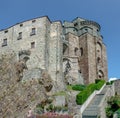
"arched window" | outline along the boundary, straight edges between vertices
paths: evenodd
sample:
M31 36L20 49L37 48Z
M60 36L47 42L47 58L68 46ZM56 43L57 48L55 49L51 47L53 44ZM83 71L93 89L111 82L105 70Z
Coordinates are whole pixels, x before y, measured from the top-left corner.
M75 55L78 55L78 48L76 46L74 50Z
M102 70L99 70L98 73L98 77L99 79L103 79L104 78L104 74Z
M80 56L83 56L83 48L81 46L80 51Z
M101 43L97 42L96 46L96 50L97 56L99 56L101 59L102 55L102 47Z
M97 57L97 64L100 63L101 60L100 57Z

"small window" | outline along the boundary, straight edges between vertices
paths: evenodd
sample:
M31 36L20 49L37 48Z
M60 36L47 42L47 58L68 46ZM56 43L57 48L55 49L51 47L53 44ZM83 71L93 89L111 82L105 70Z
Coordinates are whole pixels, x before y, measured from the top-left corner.
M78 55L78 48L76 46L74 50L75 55Z
M22 25L24 24L20 24L20 27L24 26Z
M86 33L88 30L89 29L85 29Z
M83 56L83 48L80 48L80 55Z
M31 42L31 48L35 48L35 42Z
M79 23L75 23L74 26L77 26L78 24Z
M18 40L22 39L22 32L19 32L18 39L17 37Z
M32 23L35 23L36 21L37 20L32 20Z
M2 47L7 46L7 39L3 39Z
M8 33L8 30L5 30L4 33Z
M101 78L99 79L104 78L104 74L103 71L99 70L98 73L98 78Z
M100 63L101 61L100 57L97 58L97 63Z
M31 31L30 36L37 34L36 33L36 28L32 28L32 33Z

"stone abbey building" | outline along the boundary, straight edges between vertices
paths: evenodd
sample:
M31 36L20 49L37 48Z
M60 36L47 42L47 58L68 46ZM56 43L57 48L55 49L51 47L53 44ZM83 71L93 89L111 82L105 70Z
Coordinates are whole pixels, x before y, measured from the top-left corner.
M102 35L101 37L100 30L100 25L96 22L80 18L77 18L70 22L65 21L64 23L61 23L61 21L55 21L53 22L46 16L42 17L41 17L26 21L16 24L15 25L3 30L0 30L0 55L3 55L7 53L13 53L13 51L16 55L16 59L20 61L21 59L25 60L28 69L24 73L25 76L27 76L31 73L34 72L32 76L37 76L38 72L39 74L39 69L42 69L47 71L50 75L52 79L53 80L61 85L65 82L68 84L86 84L91 83L95 81L95 79L104 79L107 81L108 78L107 73L107 65L106 48L103 42Z

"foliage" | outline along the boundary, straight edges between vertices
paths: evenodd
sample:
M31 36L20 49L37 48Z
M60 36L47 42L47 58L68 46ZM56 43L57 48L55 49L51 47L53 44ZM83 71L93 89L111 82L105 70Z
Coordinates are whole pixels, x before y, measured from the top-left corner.
M93 83L88 85L83 91L78 94L77 94L76 98L76 102L78 105L82 105L92 93L96 90L98 90L104 85L105 81L103 80L99 80L101 81L97 81L97 83Z
M95 79L95 82L96 84L102 80L100 79Z
M36 113L41 114L44 112L44 108L41 104L37 104L35 110Z
M86 86L84 85L73 85L72 88L73 90L82 91L84 90Z
M120 118L120 108L115 112L118 116L118 118Z
M106 82L106 85L111 85L115 82L113 81L109 81L111 82Z
M67 89L68 91L72 90L72 86L74 85L67 85Z
M91 84L87 86L86 89L85 89L81 92L78 94L77 93L76 100L76 101L78 105L82 105L87 99L90 95L95 89L96 85L95 87L95 84Z
M106 80L103 80L99 81L96 85L96 90L100 90L103 85L104 85L105 81Z
M108 118L113 118L113 115L117 110L119 114L120 112L119 108L120 110L120 96L114 96L116 97L112 97L108 100L107 104L108 102L108 107L106 109L106 114Z
M64 91L60 91L58 92L57 92L53 95L56 96L66 96L66 92Z

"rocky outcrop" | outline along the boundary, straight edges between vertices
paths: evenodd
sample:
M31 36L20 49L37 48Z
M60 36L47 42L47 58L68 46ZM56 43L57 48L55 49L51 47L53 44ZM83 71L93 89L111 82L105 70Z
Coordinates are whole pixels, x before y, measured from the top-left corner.
M46 72L42 70L42 71L39 69L32 70L33 72L40 73L36 76L32 76L32 74L34 75L29 69L27 70L23 70L26 69L25 62L20 60L18 63L14 63L17 62L15 54L11 54L7 55L3 55L0 59L0 99L0 117L3 118L21 118L26 117L26 115L30 108L34 109L35 108L37 104L46 99L48 95L46 93L51 91L53 84L52 86L52 81L50 75ZM30 77L32 78L30 79L25 79L25 77ZM26 75L27 72L29 76Z

